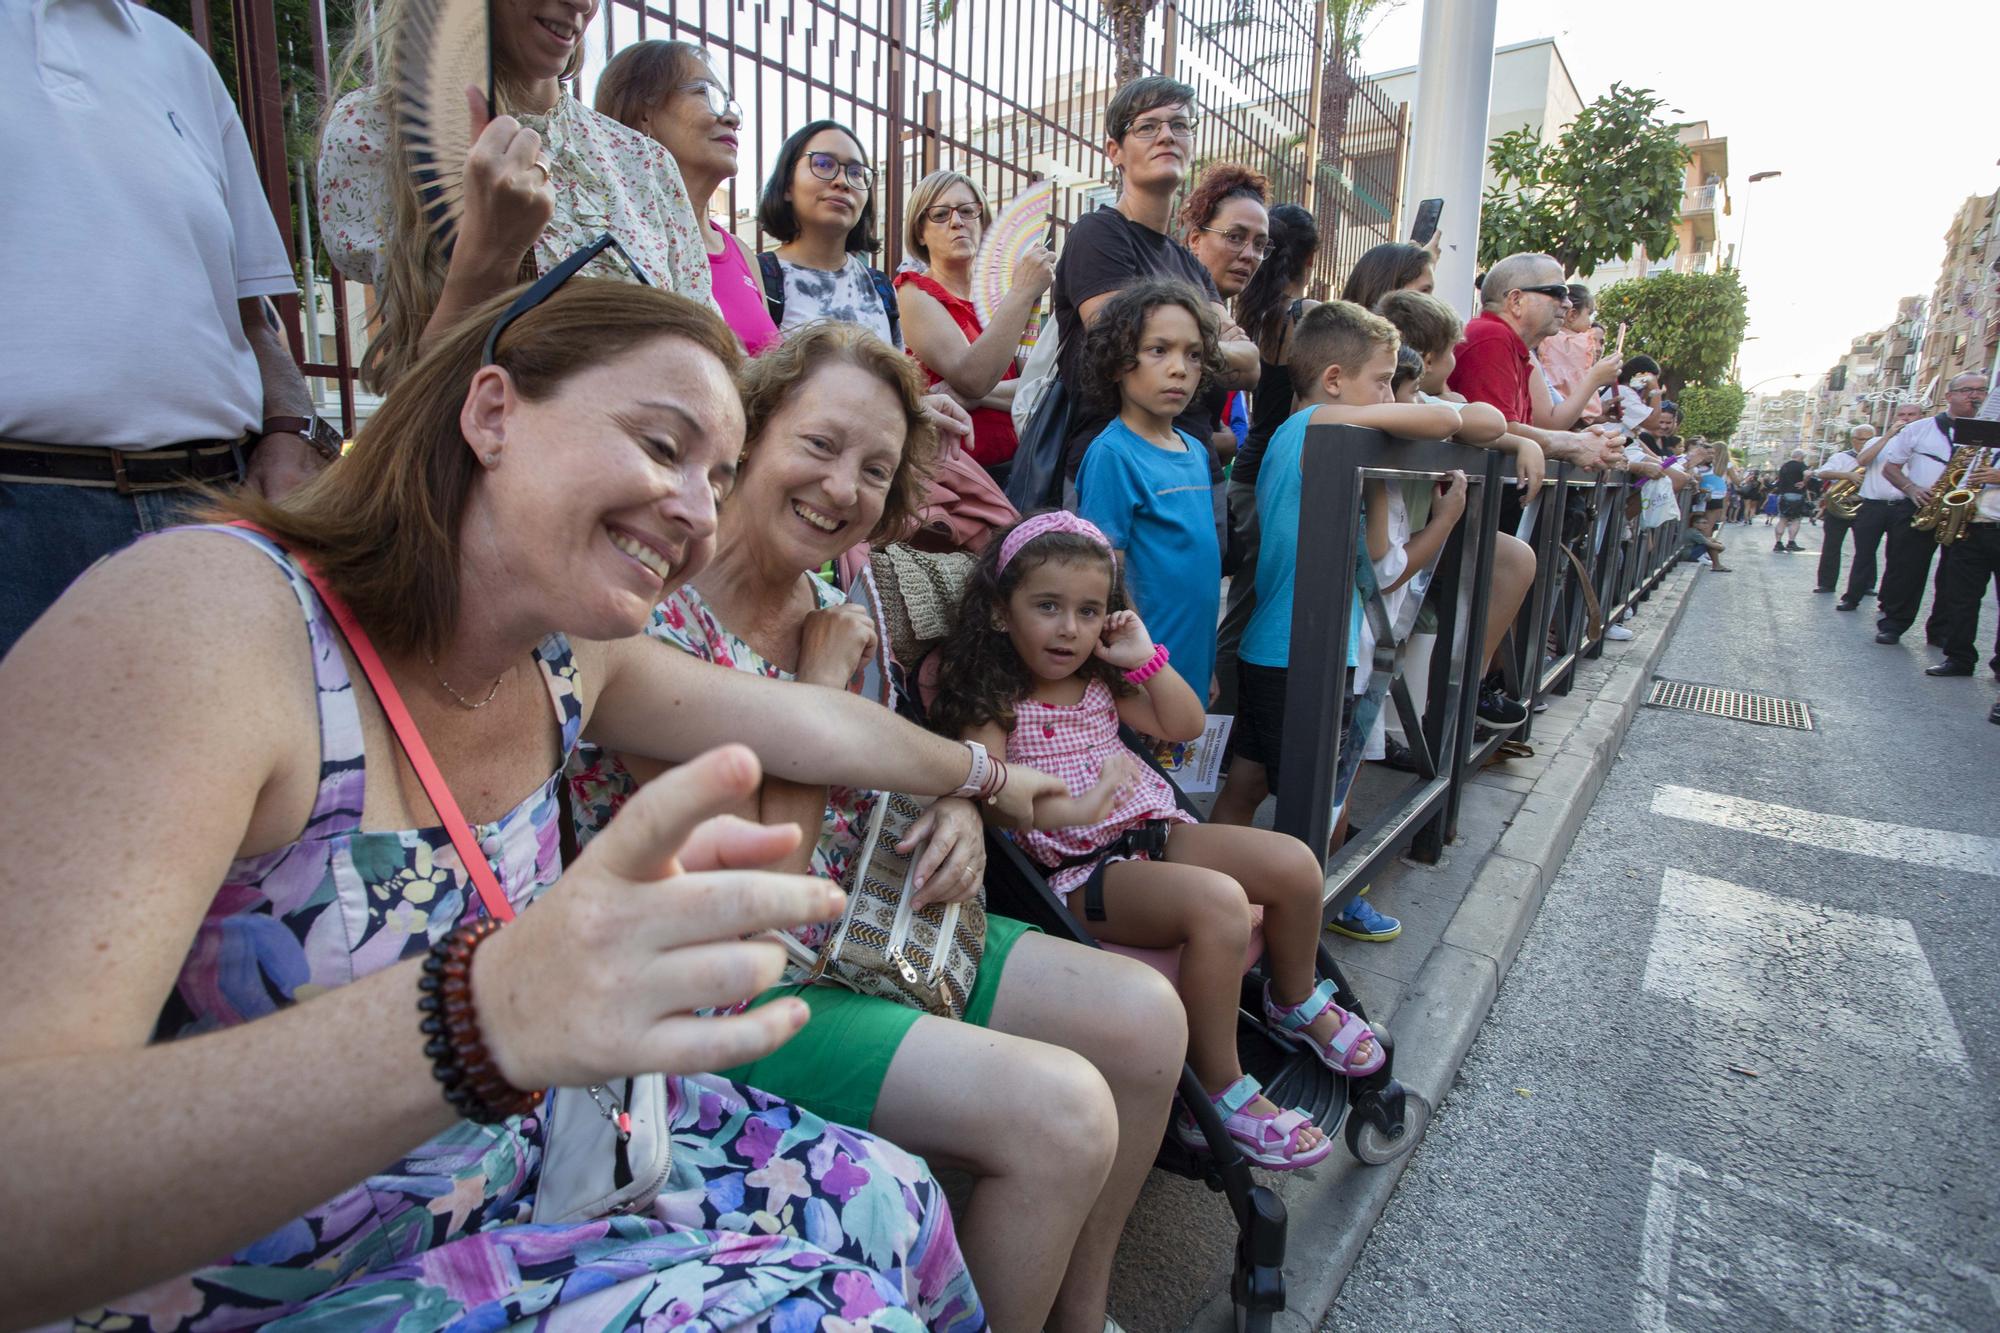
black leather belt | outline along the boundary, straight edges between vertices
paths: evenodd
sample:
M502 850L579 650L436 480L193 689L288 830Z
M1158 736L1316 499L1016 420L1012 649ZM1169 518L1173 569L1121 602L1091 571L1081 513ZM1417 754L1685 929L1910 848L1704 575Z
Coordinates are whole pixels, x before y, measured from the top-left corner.
M123 494L182 488L206 482L241 479L249 436L237 441L197 441L146 450L128 450L81 446L61 446L0 439L0 481L73 485L114 489Z

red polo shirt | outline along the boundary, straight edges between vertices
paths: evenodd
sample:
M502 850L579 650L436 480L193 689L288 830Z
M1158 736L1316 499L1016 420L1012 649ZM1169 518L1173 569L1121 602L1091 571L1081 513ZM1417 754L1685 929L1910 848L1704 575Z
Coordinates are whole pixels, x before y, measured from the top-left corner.
M1532 424L1533 407L1529 376L1534 370L1527 347L1519 335L1502 318L1490 312L1482 312L1467 325L1464 340L1456 348L1456 366L1448 381L1450 388L1471 402L1482 402L1496 407L1510 423Z

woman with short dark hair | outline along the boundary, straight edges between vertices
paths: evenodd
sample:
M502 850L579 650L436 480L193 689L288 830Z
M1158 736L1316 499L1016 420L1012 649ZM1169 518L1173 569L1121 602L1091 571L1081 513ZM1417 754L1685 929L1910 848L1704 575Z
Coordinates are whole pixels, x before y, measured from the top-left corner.
M1386 242L1372 247L1357 260L1342 290L1341 298L1373 311L1383 297L1394 291L1413 290L1428 294L1434 291L1434 255L1428 248L1410 243Z
M838 121L823 119L810 122L786 138L761 195L758 215L761 228L782 244L760 257L763 284L774 322L783 334L822 319L858 323L895 348L903 347L899 314L889 279L867 259L876 248L874 190L876 175L856 134Z

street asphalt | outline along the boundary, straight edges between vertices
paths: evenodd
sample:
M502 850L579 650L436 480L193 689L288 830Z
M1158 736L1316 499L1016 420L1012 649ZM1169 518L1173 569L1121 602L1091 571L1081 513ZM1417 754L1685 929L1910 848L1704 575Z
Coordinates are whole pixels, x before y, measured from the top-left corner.
M1700 573L1659 675L1804 700L1814 731L1642 707L1479 1037L1323 1327L1340 1330L2000 1329L2000 1023L1992 1004L2000 992L2000 729L1985 720L1997 692L1992 676L1931 681L1921 625L1897 647L1874 644L1873 601L1848 614L1812 591L1819 530L1805 530L1806 554L1774 554L1763 524L1727 528L1732 574ZM1996 610L1988 600L1981 629L1990 644Z

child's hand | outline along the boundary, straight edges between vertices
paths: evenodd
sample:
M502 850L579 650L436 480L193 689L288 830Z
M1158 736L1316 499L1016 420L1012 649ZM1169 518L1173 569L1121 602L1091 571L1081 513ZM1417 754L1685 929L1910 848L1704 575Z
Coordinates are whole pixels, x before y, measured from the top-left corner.
M1462 470L1453 469L1438 482L1439 492L1433 507L1433 515L1447 522L1456 522L1462 515L1466 506L1468 485L1466 475Z
M1145 665L1154 655L1156 647L1143 623L1135 611L1127 609L1112 613L1106 618L1095 653L1097 657L1122 670L1135 670Z

